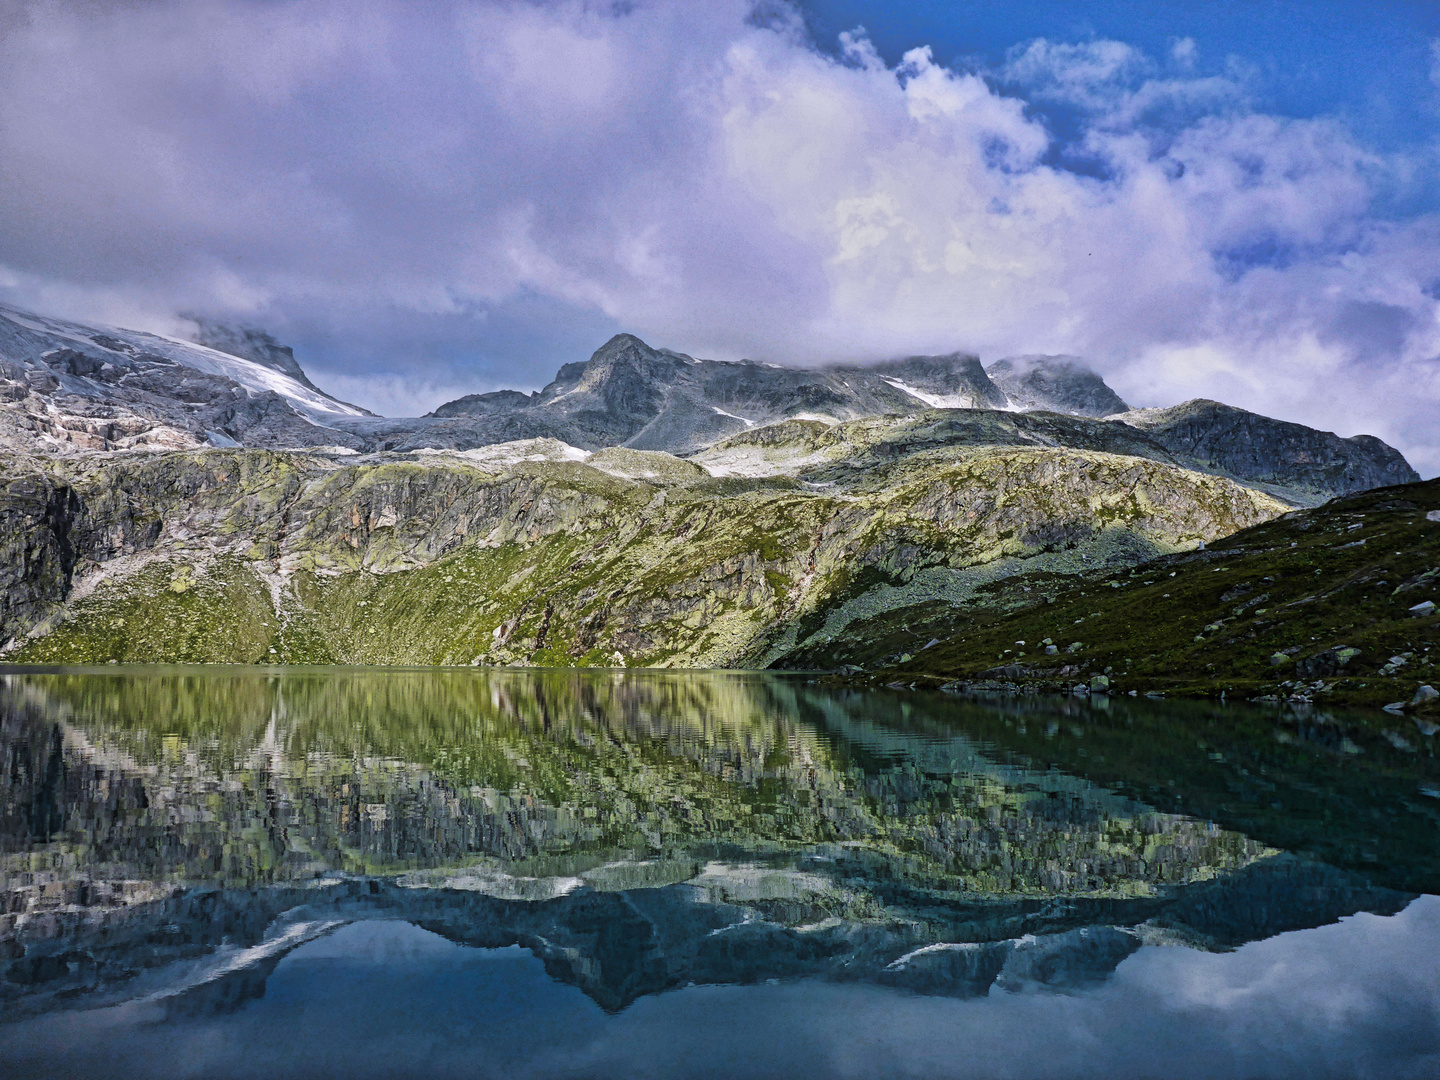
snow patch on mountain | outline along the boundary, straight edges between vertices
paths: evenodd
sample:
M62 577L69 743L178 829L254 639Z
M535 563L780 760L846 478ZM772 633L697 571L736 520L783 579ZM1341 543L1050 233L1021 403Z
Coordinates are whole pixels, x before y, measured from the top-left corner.
M973 408L976 404L971 396L963 394L951 394L947 395L927 393L897 378L881 375L883 381L933 408Z

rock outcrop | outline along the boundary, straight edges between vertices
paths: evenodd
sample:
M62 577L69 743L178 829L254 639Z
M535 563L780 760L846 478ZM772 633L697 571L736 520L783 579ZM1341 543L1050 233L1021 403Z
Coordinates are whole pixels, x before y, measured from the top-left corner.
M1141 429L1188 465L1245 480L1322 498L1417 480L1421 478L1398 451L1373 436L1361 435L1345 438L1301 425L1269 418L1211 400L1197 399L1170 408L1137 410L1113 417Z

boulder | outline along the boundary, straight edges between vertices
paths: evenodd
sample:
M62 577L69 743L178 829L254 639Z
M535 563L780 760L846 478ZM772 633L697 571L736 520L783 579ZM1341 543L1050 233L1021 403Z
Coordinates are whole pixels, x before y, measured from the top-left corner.
M1307 658L1296 661L1297 677L1303 680L1334 676L1351 660L1359 654L1359 650L1348 647L1339 647L1326 650Z

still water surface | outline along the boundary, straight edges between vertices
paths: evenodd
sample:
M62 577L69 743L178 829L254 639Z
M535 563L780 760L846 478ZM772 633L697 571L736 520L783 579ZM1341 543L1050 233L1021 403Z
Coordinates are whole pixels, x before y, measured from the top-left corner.
M1399 717L1153 702L1011 699L977 703L940 694L838 691L795 677L714 673L170 669L10 670L0 689L0 1073L13 1076L858 1077L1436 1077L1440 1061L1440 738Z

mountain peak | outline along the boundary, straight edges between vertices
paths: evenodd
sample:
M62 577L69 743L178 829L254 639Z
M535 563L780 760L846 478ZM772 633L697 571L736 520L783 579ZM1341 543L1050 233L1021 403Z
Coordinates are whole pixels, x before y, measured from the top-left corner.
M1082 358L1068 355L1027 354L1004 358L990 365L985 371L1014 406L1024 409L1039 409L1076 415L1103 417L1130 411L1129 407Z

